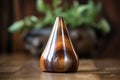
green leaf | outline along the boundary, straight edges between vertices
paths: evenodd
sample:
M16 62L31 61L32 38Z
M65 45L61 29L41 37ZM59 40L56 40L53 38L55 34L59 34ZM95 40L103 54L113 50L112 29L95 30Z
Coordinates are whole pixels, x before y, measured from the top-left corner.
M46 4L42 1L44 0L37 0L36 5L37 11L45 13L50 10L50 7Z
M35 29L41 29L44 25L43 24L39 22L40 23L38 23L34 25Z
M62 0L53 0L53 7L56 8L62 3Z
M9 28L9 31L12 32L18 32L22 30L24 26L24 21L22 20L18 21L17 21L12 24Z
M98 28L102 30L105 34L109 32L110 32L110 26L108 22L103 18L104 19L100 19L102 20L98 23Z
M62 8L60 7L56 9L53 11L53 14L56 16L61 16L63 12L62 13Z
M30 17L25 17L24 22L25 26L28 27L32 25L32 20L31 22Z
M90 21L91 21L95 20L96 14L97 16L96 7L93 1L91 0L90 0L88 4L88 14L87 12L88 16L86 17L88 17Z
M39 21L39 19L38 18L34 16L30 16L30 20L33 22L35 22L35 23Z
M78 1L75 0L73 3L73 5L75 8L79 7L79 5Z
M54 18L52 13L51 12L47 12L49 13L46 13L46 15L44 19L44 23L47 24L51 24L52 22L53 17Z
M81 5L81 6L77 8L77 12L80 14L84 14L82 13L85 12L88 8L89 7L85 5Z

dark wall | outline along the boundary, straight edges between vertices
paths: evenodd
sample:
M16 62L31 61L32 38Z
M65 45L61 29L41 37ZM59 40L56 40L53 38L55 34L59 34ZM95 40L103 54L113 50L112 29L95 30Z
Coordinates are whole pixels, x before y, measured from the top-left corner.
M11 34L9 34L7 30L8 26L12 23L14 15L13 17L13 8L12 10L13 6L12 1L8 0L1 0L0 3L0 52L4 52L4 53L8 51L9 52L11 52L12 48L11 45L12 47L11 40L12 42Z
M112 56L119 57L120 55L120 42L119 44L120 38L120 14L119 16L120 12L120 1L118 0L102 0L103 4L103 15L108 19L110 24L111 24L111 33L108 38L106 42L107 44L105 48L104 47L103 51L104 49L103 54L106 56L114 57Z

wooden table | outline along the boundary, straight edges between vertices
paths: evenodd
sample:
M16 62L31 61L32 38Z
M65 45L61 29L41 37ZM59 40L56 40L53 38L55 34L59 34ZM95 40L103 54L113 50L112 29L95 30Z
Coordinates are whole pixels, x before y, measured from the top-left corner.
M39 68L39 59L38 59L34 57L29 56L25 54L19 54L15 55L9 56L4 55L0 56L0 80L120 80L120 60L118 59L80 59L80 62L78 71L75 73L51 73L41 72Z

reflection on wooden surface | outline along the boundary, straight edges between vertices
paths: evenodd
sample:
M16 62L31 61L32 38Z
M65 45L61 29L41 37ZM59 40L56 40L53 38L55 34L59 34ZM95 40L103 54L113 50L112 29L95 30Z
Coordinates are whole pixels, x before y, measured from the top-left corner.
M84 59L80 59L79 62L80 62L78 71L75 73L49 73L41 72L39 66L39 59L34 58L27 55L17 54L19 55L7 56L0 56L0 80L120 80L120 60L105 59L101 60Z

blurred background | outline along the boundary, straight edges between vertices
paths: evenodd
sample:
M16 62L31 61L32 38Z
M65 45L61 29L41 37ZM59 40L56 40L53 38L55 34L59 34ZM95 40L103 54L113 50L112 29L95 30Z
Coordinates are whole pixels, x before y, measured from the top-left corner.
M54 23L55 18L57 15L56 11L56 15L50 16L49 16L47 15L52 14L47 12L47 10L44 6L42 2L35 0L0 0L0 48L0 54L10 54L27 53L27 54L40 56L41 53L47 41L50 32ZM79 56L80 57L89 58L91 57L104 58L108 57L113 58L119 58L120 56L120 42L119 44L120 38L120 1L118 0L93 0L94 4L97 5L100 1L102 6L101 11L98 13L96 13L100 15L95 15L95 20L97 24L95 25L100 27L99 24L100 19L104 18L107 22L106 24L104 21L102 25L102 21L100 25L107 26L107 28L100 28L90 27L92 22L87 21L80 24L81 20L79 23L76 23L78 19L74 18L73 16L78 13L74 12L74 15L72 13L73 13L72 9L74 1L75 0L61 0L63 2L61 2L54 4L54 6L57 4L57 8L59 6L63 6L64 2L65 1L66 1L66 4L69 4L67 8L66 7L66 11L68 11L68 15L70 14L70 16L67 16L64 13L62 16L64 17L69 29L70 35L71 38L76 51ZM23 18L25 22L26 16L28 16L28 23L29 23L29 19L33 20L33 22L35 21L35 25L39 26L41 28L36 28L35 31L32 27L26 31L21 31L17 32L13 31L18 29L13 29L15 28L12 24L16 21L23 20ZM79 4L84 5L93 5L91 4L93 3L89 4L89 0L77 0ZM76 7L75 4L73 10L78 10L78 12L82 12L81 8L76 2ZM43 0L45 5L46 4L52 7L52 0ZM45 22L42 23L38 25L36 21L41 22L45 19L44 18L46 18ZM55 7L50 11L52 12L52 10L57 9L59 14L60 12L58 11L60 10ZM83 6L83 11L87 12L87 8L84 9L85 6ZM11 25L13 26L10 30L11 31L8 30ZM71 20L71 24L69 24L71 17L73 20ZM79 24L81 26L86 26L84 27L79 27L78 28ZM69 28L69 26L73 26L78 26L74 27ZM77 18L81 18L78 14ZM90 11L94 10L95 6ZM16 24L18 26L20 22ZM71 9L71 14L69 11ZM49 21L53 21L54 22L49 22ZM76 19L74 23L73 21L75 20L75 19ZM30 24L34 25L30 22ZM63 12L65 12L64 9ZM44 16L47 16L47 18ZM31 16L33 17L29 17L29 16ZM94 11L92 12L95 13ZM84 16L83 19L85 18ZM42 24L42 29L41 27Z

